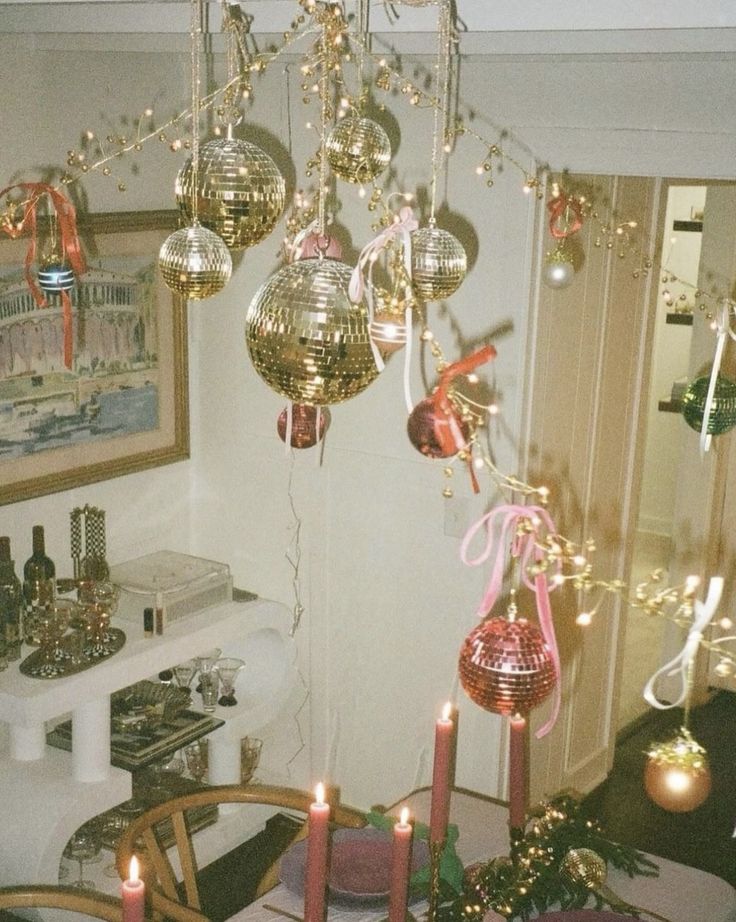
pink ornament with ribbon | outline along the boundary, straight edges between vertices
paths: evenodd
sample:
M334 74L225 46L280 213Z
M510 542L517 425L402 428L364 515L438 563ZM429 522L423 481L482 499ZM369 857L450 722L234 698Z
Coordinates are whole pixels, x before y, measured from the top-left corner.
M537 739L545 736L555 725L560 710L560 662L549 597L550 589L545 571L530 577L529 566L544 560L543 537L558 533L549 514L543 507L503 504L492 509L469 528L462 541L460 555L462 562L468 566L478 566L493 558L491 574L486 590L477 610L477 615L482 618L492 610L502 591L507 546L510 541L510 554L519 561L523 584L535 593L539 623L543 638L548 647L556 678L552 709L549 719L536 733ZM485 529L485 548L476 556L470 557L469 549L476 536ZM552 565L556 573L561 573L561 562L557 561Z

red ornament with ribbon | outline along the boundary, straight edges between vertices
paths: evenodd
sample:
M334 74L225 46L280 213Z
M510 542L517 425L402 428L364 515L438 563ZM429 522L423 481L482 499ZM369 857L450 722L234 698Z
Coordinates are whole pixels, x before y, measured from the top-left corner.
M41 308L49 307L48 299L37 282L32 270L36 257L37 247L38 205L46 196L53 208L58 228L60 251L57 255L59 267L68 266L77 279L87 271L77 232L75 207L58 189L44 183L22 183L9 186L0 191L0 199L14 190L20 190L26 197L15 208L11 207L0 220L0 229L13 239L27 233L29 237L29 243L24 262L26 281L36 304ZM63 360L66 367L71 370L73 360L72 309L68 288L64 286L58 289L62 306L63 326ZM19 211L21 217L15 218Z
M557 240L564 240L576 233L583 227L583 215L582 206L579 200L562 192L560 192L548 201L547 206L549 213L549 231L552 237Z
M538 738L545 736L555 724L560 708L560 663L551 611L547 573L540 569L529 570L545 558L543 537L557 533L549 514L542 507L505 504L491 510L468 530L461 545L460 557L467 566L479 566L493 557L491 577L476 614L484 619L466 638L459 653L459 677L464 690L472 700L484 709L510 718L510 824L513 830L523 828L525 822L527 781L525 733L527 715L553 693L553 705L549 720L535 733ZM539 627L525 618L517 617L516 600L512 598L506 616L490 615L502 591L507 545L510 541L511 556L520 563L523 584L535 593ZM485 547L476 557L469 556L469 546L483 529L486 533ZM556 572L560 572L561 564L557 561Z
M497 353L494 346L488 345L476 352L448 366L441 372L438 386L434 393L417 404L410 413L407 424L408 437L416 449L427 457L436 458L448 458L468 448L471 435L471 427L461 416L453 403L449 392L452 382L459 376L468 374L481 365L495 357ZM470 470L474 492L480 492L471 463Z

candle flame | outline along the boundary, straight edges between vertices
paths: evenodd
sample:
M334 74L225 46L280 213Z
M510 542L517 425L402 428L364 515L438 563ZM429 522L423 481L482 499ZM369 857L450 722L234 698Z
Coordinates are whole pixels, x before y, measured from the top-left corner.
M315 789L315 797L318 804L325 804L325 788L324 784L320 782L317 785Z
M451 702L447 702L444 706L442 712L442 719L446 721L450 719L451 711L452 713L452 706Z
M402 807L400 814L400 823L407 826L409 817L409 809L406 807Z
M131 859L129 869L129 879L132 881L138 881L139 877L139 865L137 857L134 855Z

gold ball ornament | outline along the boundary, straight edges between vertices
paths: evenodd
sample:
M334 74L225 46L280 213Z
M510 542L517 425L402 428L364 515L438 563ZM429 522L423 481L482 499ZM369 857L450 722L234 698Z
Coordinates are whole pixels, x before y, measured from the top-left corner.
M388 166L391 156L391 148L388 136L383 128L373 120L358 116L346 116L333 127L328 136L325 144L327 160L332 170L339 178L351 183L362 184L370 182Z
M197 213L202 225L218 234L231 250L239 250L255 245L271 233L283 212L285 204L285 181L273 159L253 143L239 139L225 138L212 140L202 145L199 154L197 174ZM176 179L175 190L178 207L187 220L191 220L194 175L191 157L179 171Z
M570 848L562 860L560 866L560 873L576 884L580 884L592 891L598 890L605 885L607 877L607 865L605 860L593 850L586 848Z
M232 272L232 259L226 244L217 234L196 223L172 233L163 243L159 252L159 266L163 280L170 289L191 300L205 299L219 292L229 280Z
M341 261L326 258L298 260L283 267L263 283L251 302L246 315L246 342L252 362L258 374L271 389L297 403L313 405L326 405L342 402L362 392L378 375L369 337L367 309L364 302L354 305L347 294L352 268Z
M369 329L370 336L380 352L384 355L389 355L401 349L406 345L408 333L404 315L388 310L380 310L375 313Z
M456 291L464 279L467 271L467 256L461 243L449 232L431 225L412 232L411 245L412 283L415 296L424 301L435 301L448 297Z
M686 730L681 730L679 735L669 742L654 744L650 749L645 769L644 780L646 792L652 801L667 811L678 813L689 812L700 806L707 798L711 791L712 781L705 749L696 742Z

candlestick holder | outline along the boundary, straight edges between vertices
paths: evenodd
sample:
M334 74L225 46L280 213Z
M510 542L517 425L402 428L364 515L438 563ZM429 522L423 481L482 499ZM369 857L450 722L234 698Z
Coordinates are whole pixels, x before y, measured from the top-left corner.
M440 869L441 857L445 844L445 839L435 842L429 842L430 871L429 890L429 902L427 914L427 922L436 922L438 908L440 900Z

